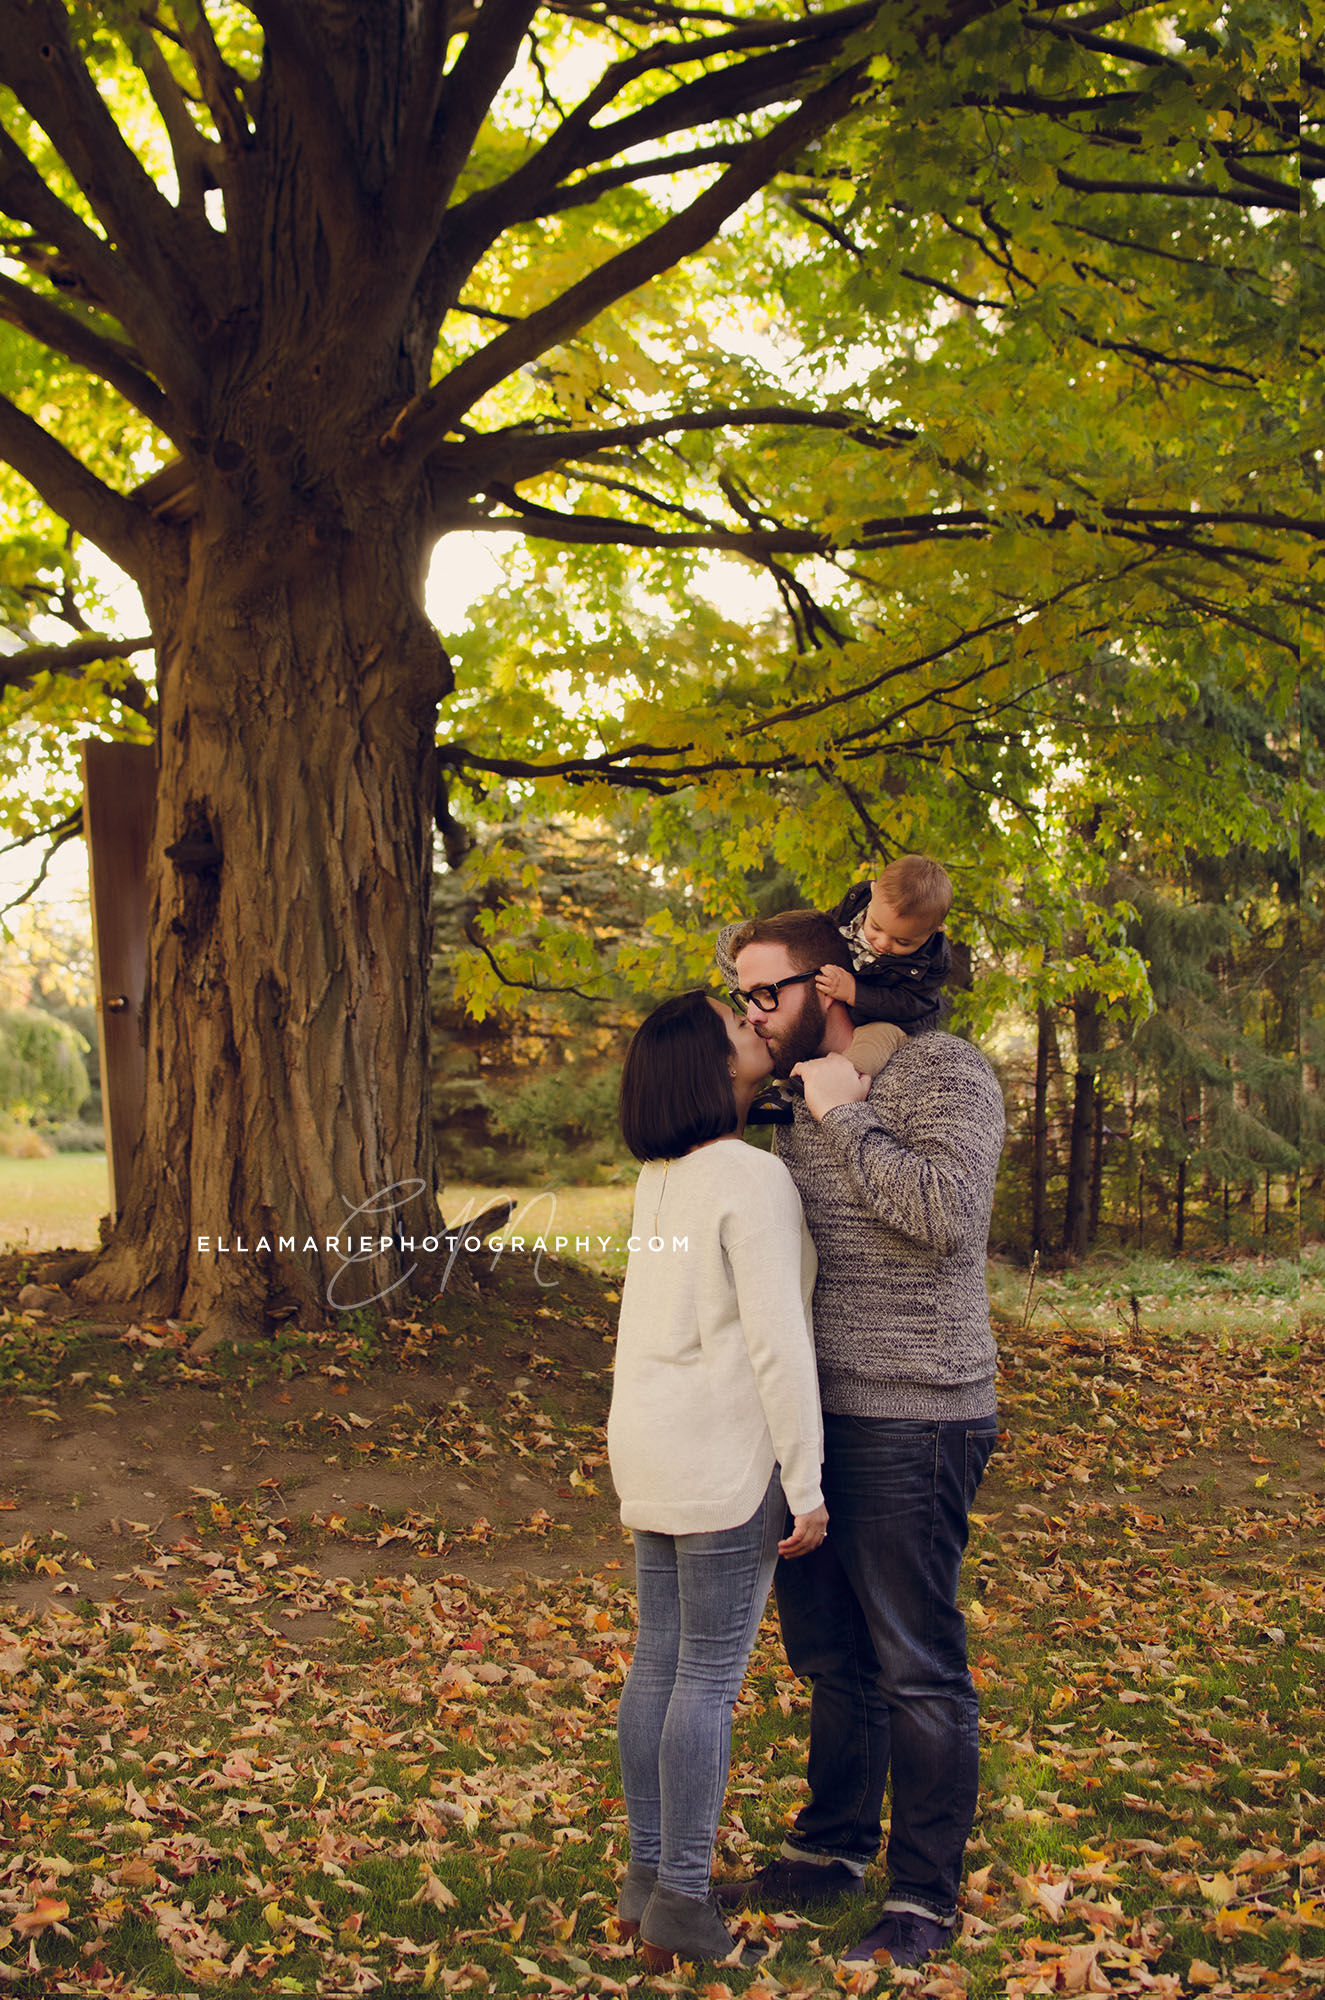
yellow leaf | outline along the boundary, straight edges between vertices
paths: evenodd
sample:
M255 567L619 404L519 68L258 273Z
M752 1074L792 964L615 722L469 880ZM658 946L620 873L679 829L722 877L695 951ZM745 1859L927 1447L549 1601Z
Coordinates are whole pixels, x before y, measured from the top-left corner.
M22 1938L33 1938L50 1925L58 1923L69 1915L70 1909L68 1902L62 1899L46 1896L39 1897L31 1910L15 1914L12 1920L12 1927Z
M1263 1924L1252 1911L1244 1907L1225 1907L1217 1910L1212 1926L1215 1937L1223 1943L1243 1934L1259 1935L1263 1929Z

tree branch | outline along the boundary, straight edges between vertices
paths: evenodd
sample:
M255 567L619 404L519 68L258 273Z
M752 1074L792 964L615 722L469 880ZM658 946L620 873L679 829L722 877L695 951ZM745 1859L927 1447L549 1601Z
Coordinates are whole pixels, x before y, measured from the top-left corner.
M503 181L468 198L448 215L445 242L433 252L433 288L445 304L483 253L506 228L537 213L564 177L650 140L788 100L815 69L822 69L840 48L847 34L873 17L880 0L866 0L860 5L794 21L752 23L725 35L690 42L657 44L611 66L565 121L523 165ZM679 85L643 110L600 128L591 121L627 86L652 71L771 43L790 44ZM984 9L992 0L972 0Z
M872 430L865 419L845 412L817 411L777 405L747 408L720 407L607 428L546 433L497 432L456 445L441 444L428 455L428 468L437 479L464 478L470 491L481 490L487 480L521 481L565 464L599 458L605 452L632 448L664 436L730 427L769 426L839 431L869 449L886 450L915 441L915 432L896 425L881 433Z
M964 630L942 645L889 666L869 679L825 697L805 701L765 717L743 729L741 735L759 734L768 729L806 720L867 696L891 681L933 665L978 640L1023 625L1028 617L1039 617L1077 593L1095 586L1099 579L1093 576L1073 581L1039 602L1020 605L1013 611ZM1110 580L1115 582L1143 564L1144 558L1132 558Z
M313 25L317 13L296 0L245 0L263 28L268 58L280 85L281 99L297 131L299 147L308 160L318 208L330 242L345 242L364 209L364 190L352 139Z
M658 156L585 176L553 191L515 220L531 220L541 216L558 214L596 200L602 195L623 186L634 185L641 181L713 164L730 164L739 158L744 148L741 142L695 148L688 152Z
M469 918L464 927L467 940L482 953L500 982L505 986L534 993L572 995L595 1005L602 1004L603 996L594 996L577 987L519 980L505 973L490 947L477 930L473 920Z
M236 160L251 146L252 134L244 104L242 79L222 58L201 0L196 5L178 9L180 39L192 60L199 87L218 132L223 153L228 159Z
M865 0L863 4L790 21L757 23L697 43L662 44L610 70L603 81L614 78L612 96L650 70L712 59L761 45L766 52L678 85L651 104L601 127L581 118L585 105L578 107L568 124L578 128L574 133L558 133L550 143L563 158L585 164L609 158L679 130L690 130L785 101L804 80L832 60L850 35L869 23L878 11L878 0Z
M425 156L445 78L446 53L451 36L460 30L460 11L447 0L432 0L422 9L422 27L410 95L400 127L398 157L402 163L416 161ZM387 196L387 212L397 195L393 189ZM473 26L476 15L472 15L464 25L466 31ZM402 167L402 178L409 170Z
M94 635L66 644L27 647L17 652L0 655L0 686L27 686L40 673L80 675L87 666L151 649L154 643L151 635L133 639L114 639Z
M1296 661L1301 658L1301 648L1295 641L1265 625L1216 602L1183 590L1160 575L1155 580L1159 588L1179 603L1202 615L1230 625L1283 651Z
M406 233L418 243L420 265L438 232L444 213L493 100L517 58L524 36L539 6L539 0L484 0L480 18L448 74L441 81L427 142L398 153L399 165L383 194L383 212L391 229ZM433 0L433 6L443 6L446 0Z
M85 290L126 327L131 327L145 297L129 270L105 239L96 235L83 220L56 197L8 132L0 127L0 210L30 227L39 243L54 245L60 251Z
M1076 526L1088 533L1142 543L1156 549L1264 563L1275 560L1254 548L1198 542L1193 531L1201 527L1248 527L1325 539L1325 521L1269 510L1103 507L1096 513L1058 506L1043 514L1020 510L964 509L866 518L852 536L833 539L818 531L776 526L740 531L712 522L694 530L665 530L620 517L567 513L518 499L494 470L488 477L487 491L512 509L504 514L460 501L437 501L433 525L440 534L464 528L482 532L515 532L568 544L726 550L760 561L768 554L827 554L833 549L867 551L915 544L983 539L998 527L1011 525L1027 532L1061 533ZM483 474L471 466L470 489Z
M1102 242L1121 249L1132 255L1140 255L1177 263L1207 273L1213 271L1225 276L1237 278L1250 286L1255 286L1261 275L1250 267L1214 264L1204 258L1194 257L1130 237L1120 238L1098 227L1090 227L1080 223L1064 221L1058 225L1063 231L1083 235L1092 240ZM1266 296L1262 288L1257 296Z
M148 33L129 47L145 78L169 138L182 203L204 227L206 223L205 196L210 188L219 184L220 149L200 132L189 110L185 95L155 37Z
M824 755L842 755L856 762L879 754L875 744L858 741L863 736L877 737L919 705L948 703L967 686L997 670L1003 661L988 662L947 686L933 690L844 738L836 739L816 755L763 753L746 758L723 756L657 770L642 770L625 760L645 756L684 756L695 747L690 743L665 747L636 744L592 756L570 757L547 763L511 757L486 757L455 741L438 752L443 765L459 773L470 771L517 779L559 778L572 784L604 782L665 796L687 787L699 778L720 774L787 773L821 769ZM971 732L982 716L1000 713L1022 698L1017 697L988 709L962 710L948 725L924 736L905 739L889 747L891 756L925 758L925 753L951 742L955 736ZM1041 686L1068 676L1072 669L1067 666L1046 677ZM1111 628L1103 624L1083 630L1089 637ZM737 734L752 734L750 727Z
M0 317L51 349L102 378L175 443L181 443L180 426L169 401L129 346L99 332L72 312L0 273Z
M30 900L42 886L53 858L60 847L83 833L83 815L81 808L54 826L41 829L10 844L3 852L9 852L33 839L46 839L50 843L43 855L37 875L27 887L7 903L0 907L0 917Z
M190 419L200 408L205 385L192 335L179 336L164 314L159 301L112 247L52 193L34 167L7 132L0 130L0 209L31 228L40 242L55 244L89 297L124 326L142 357Z
M66 448L6 398L0 397L0 454L75 531L86 536L132 576L141 577L148 560L168 543L170 532L146 516L139 507L104 484Z
M785 530L752 533L724 529L716 524L701 530L660 530L648 525L611 517L565 514L527 504L524 513L493 514L475 506L457 506L447 514L439 508L435 523L443 533L464 529L487 533L511 532L572 545L708 549L748 555L757 561L766 553L827 554L830 546L827 536L809 531Z
M1242 157L1235 155L1232 150L1222 146L1218 148L1228 174L1241 185L1264 194L1267 198L1267 205L1281 209L1291 207L1295 213L1297 207L1296 192L1269 176L1249 168ZM1256 158L1266 157L1261 154L1252 154Z
M578 168L612 156L648 140L764 106L828 59L829 52L876 14L879 0L865 0L860 4L791 21L771 19L746 23L725 33L692 41L657 43L607 68L589 93L523 167L501 184L504 228L509 213L518 213L524 190L551 187ZM777 51L715 71L666 93L649 107L607 126L595 127L592 121L630 85L650 73L759 48Z
M1256 193L1234 189L1221 189L1206 181L1170 182L1123 181L1081 175L1061 166L1055 169L1059 184L1076 192L1108 194L1168 196L1225 202L1244 207L1272 207L1286 212L1298 213L1300 205L1296 190L1266 181L1266 189L1274 192Z
M608 260L549 304L493 340L403 410L382 441L384 449L401 451L417 463L490 388L591 321L618 299L700 249L775 171L780 161L846 112L860 83L854 69L831 80L763 138L752 143L745 156L692 204L635 244Z
M215 309L204 293L213 253L206 236L167 201L125 140L70 37L68 12L54 0L0 0L0 37L4 79L60 153L119 254L156 298L158 313L172 321L177 343L190 347L190 319Z
M1091 334L1076 315L1064 306L1062 314L1074 329L1075 337L1095 349L1134 357L1151 366L1176 368L1184 372L1207 376L1236 378L1254 388L1260 379L1248 369L1159 350L1137 341L1113 339Z
M1026 19L1025 25L1040 32L1073 42L1081 48L1144 67L1160 67L1174 72L1191 82L1192 72L1188 66L1176 58L1141 45L1096 34L1070 21L1042 20L1031 17Z

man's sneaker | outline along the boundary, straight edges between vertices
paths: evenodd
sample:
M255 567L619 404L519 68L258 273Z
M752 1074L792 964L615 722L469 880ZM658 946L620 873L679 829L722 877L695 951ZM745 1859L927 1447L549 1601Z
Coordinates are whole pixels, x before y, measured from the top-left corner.
M758 1870L753 1876L713 1884L713 1896L721 1909L755 1908L770 1911L803 1910L848 1897L864 1896L863 1878L840 1860L820 1863L779 1856Z
M908 1911L885 1911L879 1922L856 1944L841 1955L843 1961L853 1963L871 1963L878 1954L887 1952L894 1966L905 1968L921 1965L933 1954L946 1948L954 1935L953 1927Z

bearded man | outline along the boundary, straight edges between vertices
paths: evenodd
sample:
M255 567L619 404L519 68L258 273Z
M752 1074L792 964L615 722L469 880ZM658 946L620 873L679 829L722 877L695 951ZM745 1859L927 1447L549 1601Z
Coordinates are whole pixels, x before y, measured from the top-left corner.
M792 911L725 930L717 954L740 1007L773 1052L775 1075L801 1078L804 1093L773 1143L795 1180L820 1261L812 1312L826 1437L822 1486L830 1522L825 1542L811 1556L777 1566L776 1599L790 1667L813 1685L807 1777L810 1795L779 1855L749 1880L719 1886L723 1903L802 1909L864 1891L863 1874L881 1846L883 1794L891 1775L888 1891L879 1920L845 1956L861 1962L887 1951L895 1965L914 1966L948 1943L956 1922L964 1850L973 1823L978 1788L978 1715L956 1595L971 1506L996 1435L995 1348L990 1329L984 1258L1004 1124L1001 1091L987 1061L972 1044L941 1031L912 1036L871 1082L843 1054L854 1029L847 1007L816 992L814 974L824 964L851 965L847 944L830 920L816 911Z

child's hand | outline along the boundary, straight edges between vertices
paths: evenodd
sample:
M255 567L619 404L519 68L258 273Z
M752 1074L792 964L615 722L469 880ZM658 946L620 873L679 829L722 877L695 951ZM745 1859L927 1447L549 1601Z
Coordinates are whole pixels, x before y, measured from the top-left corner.
M855 1004L856 982L854 974L839 966L830 964L819 968L815 982L817 991L826 999L839 999L849 1006Z

